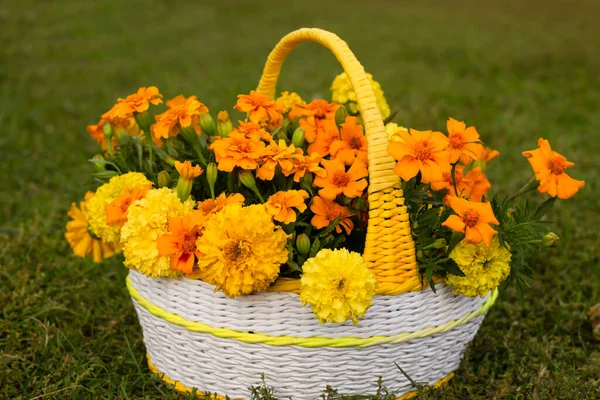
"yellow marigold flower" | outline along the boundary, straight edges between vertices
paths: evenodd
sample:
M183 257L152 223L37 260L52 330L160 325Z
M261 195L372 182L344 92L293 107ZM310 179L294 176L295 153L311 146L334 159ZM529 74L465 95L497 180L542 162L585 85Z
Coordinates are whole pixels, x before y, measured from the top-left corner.
M87 192L85 196L85 201L80 202L79 209L73 202L67 215L72 219L67 223L65 237L72 249L75 256L83 258L92 256L94 262L98 263L120 251L120 246L116 246L104 243L96 237L90 234L87 212L87 205L89 201L95 194L91 192Z
M209 219L205 226L203 234L197 241L197 249L206 256L198 258L199 278L216 286L216 290L222 290L226 296L231 297L254 293L265 289L278 277L281 264L286 262L288 258L288 252L286 248L287 235L281 228L273 223L272 218L266 211L264 205L253 205L245 208L239 205L229 205Z
M368 268L361 255L355 252L350 252L346 249L323 249L313 258L307 260L303 266L303 273L301 278L300 299L303 305L309 305L321 323L329 322L342 323L352 318L353 324L358 324L358 317L363 317L370 306L377 289L377 282L374 275Z
M457 245L449 256L454 260L465 275L464 277L448 274L446 281L449 285L453 287L453 293L473 297L486 295L508 277L510 270L511 253L505 247L501 246L498 239L494 238L488 248L483 243L475 244L469 244L464 240Z
M199 122L199 116L209 111L207 107L202 103L198 101L197 96L191 96L187 98L180 95L166 102L168 109L163 113L155 116L157 122L152 127L153 136L156 138L166 138L175 136L179 134L181 128L185 128L191 125L199 136L201 132Z
M400 135L400 132L408 132L407 128L400 126L396 123L390 122L385 125L386 132L388 139L388 141L395 141L402 142L403 140Z
M279 191L272 195L265 204L266 211L271 215L272 215L274 220L281 222L284 224L288 224L296 221L296 213L292 208L296 208L300 213L304 212L307 208L305 201L309 196L307 192L303 190L291 190L287 191Z
M332 97L332 101L341 104L345 104L351 113L356 114L358 113L357 100L356 94L347 75L344 71L334 79L331 87ZM377 100L377 105L383 119L388 118L391 112L383 91L380 84L374 80L371 74L367 74L369 81L371 84Z
M187 161L183 162L175 161L174 164L175 168L179 174L181 178L187 181L191 181L202 174L204 172L202 168L198 165L192 166L191 162Z
M144 274L153 278L160 277L178 277L179 272L171 269L171 255L161 255L158 248L157 241L160 236L170 233L168 222L170 218L186 216L192 212L195 202L189 199L182 203L173 190L166 188L149 190L145 198L138 201L131 206L128 213L128 220L123 227L121 233L121 240L125 257L124 263L126 267L137 270Z
M103 185L96 191L96 195L88 202L88 218L92 231L106 243L110 243L114 244L119 243L120 238L121 225L119 221L109 224L107 223L106 206L110 206L116 198L120 195L127 189L132 189L136 187L143 188L152 183L141 173L135 172L131 172L111 178L109 182Z
M276 103L280 105L283 113L288 113L297 105L307 105L304 101L297 93L293 92L283 91L280 97L276 99Z

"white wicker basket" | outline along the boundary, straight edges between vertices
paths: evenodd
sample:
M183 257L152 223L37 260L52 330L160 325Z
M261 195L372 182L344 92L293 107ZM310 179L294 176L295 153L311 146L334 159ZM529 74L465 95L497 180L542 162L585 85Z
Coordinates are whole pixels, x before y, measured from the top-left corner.
M439 283L437 294L428 289L394 296L375 296L373 305L357 326L347 323L335 325L321 325L308 307L302 307L297 295L292 293L265 293L233 299L214 292L214 287L201 281L186 279L152 279L131 270L128 284L144 335L144 341L152 367L172 381L180 382L179 389L186 387L242 399L247 398L250 385L259 385L261 373L265 374L267 384L274 386L279 397L312 400L319 397L327 384L346 394L370 394L376 391L378 377L382 377L385 385L399 396L414 390L408 380L399 372L394 363L402 367L414 381L431 385L449 376L458 366L465 348L475 335L486 311L495 299L495 295L487 298L471 298L453 295L448 288Z
M323 44L334 53L348 75L356 94L369 147L369 219L363 258L378 281L378 293L365 317L356 327L352 323L321 325L309 308L302 307L297 294L286 292L271 292L229 299L204 282L187 278L154 280L132 270L128 284L143 331L150 368L183 392L196 388L202 392L218 393L233 398L247 398L250 385L260 385L260 374L265 374L267 384L274 386L278 397L311 400L318 399L327 384L346 394L370 394L376 390L378 377L382 377L385 385L399 396L404 396L414 388L396 367L395 362L416 382L434 386L448 379L459 363L465 348L475 335L487 310L494 302L497 292L485 298L470 298L455 295L439 282L436 294L420 281L408 214L398 176L394 172L395 161L387 154L388 139L374 93L364 69L345 43L334 34L317 29L301 29L284 37L270 54L257 90L272 99L276 92L276 84L284 59L295 46L305 40Z

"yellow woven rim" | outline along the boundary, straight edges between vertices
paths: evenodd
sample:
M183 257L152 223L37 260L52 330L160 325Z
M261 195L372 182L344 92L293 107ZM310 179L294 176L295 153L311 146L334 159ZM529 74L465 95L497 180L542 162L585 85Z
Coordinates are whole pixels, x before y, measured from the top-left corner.
M376 277L379 285L379 295L396 295L403 292L421 290L424 286L419 278L415 254L415 248L410 229L409 217L400 186L399 177L393 173L395 162L387 152L388 139L381 115L378 109L375 95L364 69L346 43L333 33L315 28L302 28L287 35L275 46L268 58L257 91L274 100L277 81L284 61L289 53L300 43L306 41L318 43L329 49L336 57L348 76L357 96L357 103L363 119L368 143L369 171L369 220L364 255L365 261ZM286 286L282 283L273 290L282 291Z
M307 348L326 347L367 347L388 344L396 344L449 331L468 322L473 319L484 314L494 303L498 295L498 290L493 291L490 297L485 301L480 310L469 312L460 318L438 326L434 326L411 332L405 332L390 336L374 336L367 338L345 337L338 338L318 337L273 336L256 333L250 333L224 328L218 328L198 322L189 321L179 315L169 312L154 304L144 297L133 286L128 277L126 282L130 295L135 301L153 315L163 319L172 324L180 326L190 331L209 334L216 337L235 340L250 344L264 344L272 346L298 346Z
M174 386L174 389L183 394L192 393L194 389L186 386L181 383L170 378L165 374L159 371L156 366L152 363L150 355L147 353L146 355L148 366L151 372L159 376L166 383ZM453 378L454 374L453 372L435 383L432 388L438 388ZM413 398L418 395L418 391L413 391L407 393L400 397L396 398L396 400L405 400ZM230 398L220 395L210 393L211 399L218 400L244 400L240 398ZM195 393L200 396L205 395L205 393L196 389Z

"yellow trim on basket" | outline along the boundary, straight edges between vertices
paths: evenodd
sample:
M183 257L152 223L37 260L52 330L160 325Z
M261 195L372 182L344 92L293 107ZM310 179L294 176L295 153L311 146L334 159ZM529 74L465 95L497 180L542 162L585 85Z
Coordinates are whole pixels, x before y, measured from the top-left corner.
M194 389L186 386L181 383L170 378L165 374L159 371L156 366L152 363L150 355L147 353L146 355L148 366L151 372L159 376L166 384L174 385L174 389L181 393L185 394L192 393ZM438 388L453 378L454 374L452 371L450 374L436 382L432 388ZM415 397L418 395L418 391L413 391L407 393L402 396L397 398L396 400L407 400ZM226 400L227 398L223 396L210 393L211 397L211 400ZM200 396L205 395L205 393L196 389L195 393ZM239 398L231 398L231 400L244 400Z
M400 284L394 284L392 288L388 285L380 283L377 289L376 295L389 296L395 296L407 292L413 292L420 291L429 286L428 282L421 283L420 278L411 279L412 277ZM286 293L284 292L291 293L300 294L300 279L288 278L282 277L284 278L278 278L273 285L266 289L269 292ZM189 275L185 275L186 278L193 280L202 280L196 272ZM434 277L434 283L438 283L443 282L443 278Z
M170 385L174 385L174 389L181 393L185 394L192 393L194 389L186 386L178 381L173 380L165 374L159 371L155 365L151 361L151 356L147 353L146 355L148 366L151 372L157 375L165 382ZM217 394L209 393L211 396L211 400L244 400L240 398L229 398ZM196 389L195 390L196 395L201 396L205 395L206 393Z
M497 289L493 291L480 310L467 313L459 319L450 321L442 325L430 327L412 332L405 332L390 336L374 336L367 338L345 337L339 338L317 337L272 336L263 334L242 332L226 328L217 328L202 323L189 321L178 315L167 311L153 304L139 293L133 286L129 276L126 281L127 287L132 298L153 315L193 332L205 333L221 338L231 339L250 344L264 344L272 346L298 346L307 348L324 347L366 347L385 344L396 344L449 331L466 323L476 317L483 315L494 303L498 295Z

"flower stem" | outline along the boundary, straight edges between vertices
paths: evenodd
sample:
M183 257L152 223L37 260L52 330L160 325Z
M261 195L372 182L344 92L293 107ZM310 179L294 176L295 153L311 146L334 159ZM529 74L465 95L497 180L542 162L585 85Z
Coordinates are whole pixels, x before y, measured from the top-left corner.
M458 163L454 163L453 165L452 163L451 175L453 187L454 187L455 195L457 198L459 195L457 189L456 180L455 176L456 166Z
M539 187L539 182L534 175L521 189L512 195L508 197L508 201L511 201L520 196L526 193Z
M154 153L152 135L150 131L150 126L152 123L152 119L148 112L139 113L134 112L134 118L139 128L144 131L148 147L149 153L150 166L152 171L154 170Z

